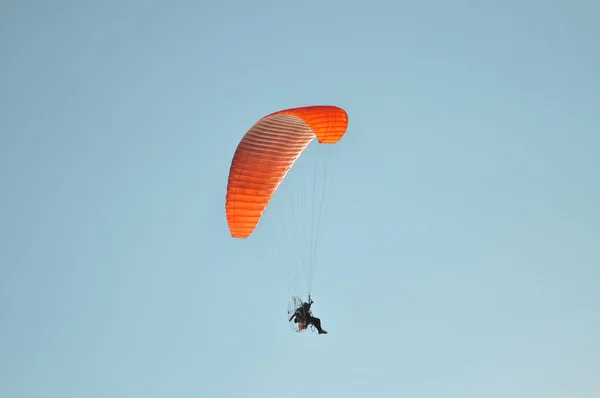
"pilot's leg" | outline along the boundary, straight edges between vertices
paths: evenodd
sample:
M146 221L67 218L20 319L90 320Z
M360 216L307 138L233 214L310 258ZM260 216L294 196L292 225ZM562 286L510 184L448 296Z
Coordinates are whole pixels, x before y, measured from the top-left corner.
M313 317L311 322L317 329L319 334L327 333L326 331L322 329L320 319L318 318Z

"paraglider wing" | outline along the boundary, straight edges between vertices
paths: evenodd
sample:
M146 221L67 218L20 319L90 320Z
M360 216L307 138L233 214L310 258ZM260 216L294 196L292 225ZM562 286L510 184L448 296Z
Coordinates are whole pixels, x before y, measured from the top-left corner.
M231 235L235 238L247 238L254 230L272 197L294 163L314 138L324 144L336 144L346 132L348 121L347 113L343 109L333 106L310 106L283 110L263 117L244 135L235 152L230 169L226 198L226 215Z

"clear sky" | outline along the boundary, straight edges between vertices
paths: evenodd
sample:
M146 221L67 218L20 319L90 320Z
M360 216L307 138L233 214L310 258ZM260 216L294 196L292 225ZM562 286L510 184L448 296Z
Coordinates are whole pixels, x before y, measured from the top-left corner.
M52 1L4 0L0 6L0 396L4 398L258 397L579 398L600 397L600 3L592 0L422 1ZM335 171L314 274L313 310L330 334L293 334L286 320L287 299L295 293L280 261L268 254L278 241L293 247L291 238L268 239L291 196L277 195L252 240L231 239L225 217L225 192L231 158L242 135L262 116L281 109L314 104L338 105L349 113L349 127L343 140L329 151ZM297 172L310 170L309 155Z

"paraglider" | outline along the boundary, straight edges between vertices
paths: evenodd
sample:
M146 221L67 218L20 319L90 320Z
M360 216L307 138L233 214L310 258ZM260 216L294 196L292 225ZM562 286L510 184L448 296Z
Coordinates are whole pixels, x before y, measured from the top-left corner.
M321 327L321 320L313 315L311 311L311 306L314 302L309 295L308 302L303 302L299 297L294 297L290 298L291 308L288 304L288 316L291 312L291 316L288 320L293 330L297 332L304 332L310 324L317 329L319 334L327 334L328 332Z
M336 144L345 134L348 124L347 112L336 106L320 105L286 109L272 113L262 118L249 129L238 144L231 163L227 185L226 202L226 217L230 233L233 238L246 239L253 234L274 196L296 162L315 138L321 144ZM303 228L309 230L303 239L292 239L297 246L303 241L309 247L291 260L296 266L294 270L287 269L289 275L299 278L306 267L309 303L306 303L308 311L312 302L310 298L312 277L317 249L319 245L320 215L324 206L314 205L317 199L318 185L315 180L312 185L314 196L311 215L294 218L294 233ZM297 324L302 326L313 325L323 334L319 319L311 316L310 311L293 315ZM304 204L307 190L304 184L300 202ZM325 196L325 181L321 187L323 192L321 198ZM282 238L280 233L276 238ZM288 229L293 228L287 224Z

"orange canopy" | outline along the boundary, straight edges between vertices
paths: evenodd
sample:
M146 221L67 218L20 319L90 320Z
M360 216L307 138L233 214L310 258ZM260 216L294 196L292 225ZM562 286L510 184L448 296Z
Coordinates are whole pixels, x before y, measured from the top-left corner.
M273 113L262 118L244 135L237 148L232 161L228 182L226 200L226 215L232 238L246 238L252 233L273 195L297 159L315 137L323 144L336 144L346 132L348 121L347 113L343 109L333 106L310 106L283 110Z

